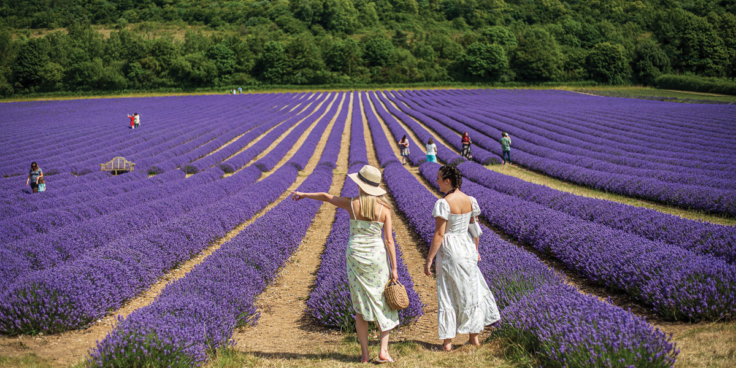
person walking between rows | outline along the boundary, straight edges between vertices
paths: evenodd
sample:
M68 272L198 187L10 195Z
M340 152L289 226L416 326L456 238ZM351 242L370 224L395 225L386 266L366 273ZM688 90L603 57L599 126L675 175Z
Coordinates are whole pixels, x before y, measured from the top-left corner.
M471 147L472 141L471 141L467 132L464 132L462 139L462 149L461 154L465 159L469 161L472 160L471 149Z
M460 170L453 166L443 166L438 170L436 182L445 196L436 201L432 214L436 221L436 227L425 265L425 274L431 277L431 267L436 255L436 262L438 306L438 326L439 338L443 340L444 351L452 351L452 340L458 333L469 334L469 344L479 346L478 334L487 326L500 320L500 314L495 299L478 267L478 263L481 259L478 249L478 239L481 233L477 218L481 211L476 199L461 192L462 178Z
M349 212L350 220L350 233L346 253L348 282L356 321L356 329L362 352L361 363L369 362L368 339L368 321L376 322L380 331L380 353L374 361L378 363L394 362L388 352L389 332L399 324L398 311L390 308L384 294L384 289L389 280L396 282L398 278L395 243L393 242L391 209L384 190L379 187L381 176L380 170L365 164L358 173L348 175L359 187L359 198L336 197L326 193L312 193L292 192L292 199L297 201L306 198L327 202Z
M133 115L128 114L127 116L129 117L130 121L130 125L131 129L134 129L135 127L135 116Z
M436 163L437 147L432 138L429 138L427 144L426 143L427 158L427 162L431 162Z
M39 179L43 179L43 173L42 169L38 166L36 162L32 162L30 171L27 179L26 186L30 184L31 190L32 188L32 193L38 193Z
M409 143L407 136L408 135L404 135L402 139L398 142L399 147L400 147L402 159L402 164L406 166L406 159L409 155L410 154Z
M511 140L510 139L508 133L504 132L503 131L502 136L502 137L500 141L502 149L502 157L503 163L504 165L508 163L511 164L510 153Z
M137 112L135 113L134 114L134 121L135 127L139 127L140 125L140 117Z

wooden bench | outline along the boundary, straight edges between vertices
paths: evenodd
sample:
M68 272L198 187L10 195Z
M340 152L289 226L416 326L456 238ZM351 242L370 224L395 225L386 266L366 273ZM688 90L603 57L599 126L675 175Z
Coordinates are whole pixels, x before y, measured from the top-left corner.
M101 168L101 171L112 171L116 176L120 172L126 172L133 171L135 164L128 161L122 157L115 157L110 161L104 164L100 164Z

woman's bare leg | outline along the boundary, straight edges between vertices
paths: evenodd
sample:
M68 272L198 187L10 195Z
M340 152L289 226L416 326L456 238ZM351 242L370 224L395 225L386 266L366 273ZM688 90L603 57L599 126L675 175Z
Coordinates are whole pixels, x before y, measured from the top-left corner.
M370 358L369 359L368 340L368 323L363 318L362 314L356 314L356 330L358 337L359 342L361 346L362 354L362 362L368 362Z
M383 360L387 360L391 361L392 359L388 351L388 347L390 332L390 330L386 331L381 331L380 334L380 346L379 359ZM379 325L379 329L380 331L380 327Z

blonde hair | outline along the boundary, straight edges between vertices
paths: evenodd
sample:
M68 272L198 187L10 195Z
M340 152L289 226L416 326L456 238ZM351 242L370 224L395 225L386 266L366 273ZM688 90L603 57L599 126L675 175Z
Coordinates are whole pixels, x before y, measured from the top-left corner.
M386 196L387 195L375 196L365 193L361 188L359 196L360 210L359 212L361 217L366 218L371 221L377 221L376 207L376 203L379 202L382 206L386 207L391 211L391 205Z

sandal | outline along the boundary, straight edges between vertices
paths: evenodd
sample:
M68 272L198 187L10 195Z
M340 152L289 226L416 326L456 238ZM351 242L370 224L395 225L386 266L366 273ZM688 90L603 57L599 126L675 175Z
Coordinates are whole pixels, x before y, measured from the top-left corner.
M377 364L394 363L396 362L392 359L384 360L377 357L374 360L375 363Z

